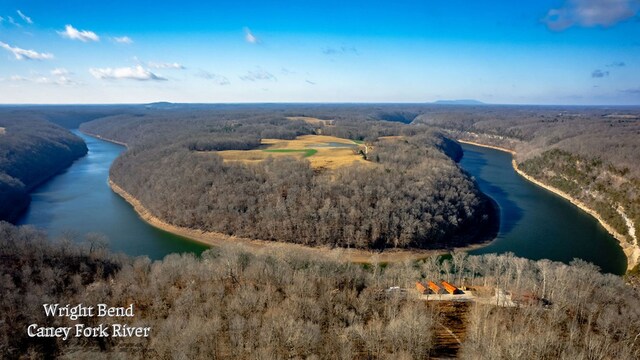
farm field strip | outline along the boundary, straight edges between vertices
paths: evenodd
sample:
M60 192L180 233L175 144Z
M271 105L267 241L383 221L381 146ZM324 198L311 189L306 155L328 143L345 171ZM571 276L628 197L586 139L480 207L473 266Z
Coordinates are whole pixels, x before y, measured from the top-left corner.
M356 151L361 147L358 143L352 140L330 136L318 135L304 135L292 140L270 139L262 139L261 144L261 148L252 150L229 150L216 152L226 161L233 161L245 163L252 163L265 160L270 157L289 156L300 158L306 158L314 169L335 169L344 166L352 165L357 163L371 165L373 164L367 161Z

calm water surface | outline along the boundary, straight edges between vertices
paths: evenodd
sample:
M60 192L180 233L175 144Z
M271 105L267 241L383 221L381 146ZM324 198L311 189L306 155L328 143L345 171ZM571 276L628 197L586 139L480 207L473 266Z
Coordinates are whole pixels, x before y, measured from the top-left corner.
M109 244L112 250L136 256L146 255L153 259L159 259L170 253L179 252L202 252L206 247L187 239L173 235L150 226L141 220L130 205L110 190L107 182L110 165L117 156L124 151L124 147L88 136L74 130L75 134L83 138L89 149L89 154L78 160L64 172L39 187L32 194L32 202L26 214L20 219L19 224L29 224L46 230L54 237L69 231L80 236L91 232L105 234L109 239Z
M626 258L617 241L592 217L562 198L529 182L516 173L511 166L511 154L496 150L466 144L462 144L464 155L460 163L463 168L475 177L481 190L495 200L500 207L500 230L496 239L488 246L470 253L475 254L514 252L515 255L532 259L540 259L544 258L567 263L574 258L580 258L598 265L604 271L623 275L626 269Z
M501 219L500 231L495 241L487 247L471 252L475 254L512 252L516 255L532 259L546 258L558 261L568 262L577 257L594 263L607 272L622 274L626 268L626 259L616 240L605 231L594 219L563 199L524 180L511 168L511 155L500 151L463 144L465 153L460 165L475 177L482 191L492 197L500 205ZM88 155L77 161L67 170L35 190L32 194L33 201L28 211L20 220L19 224L30 224L46 230L54 236L70 231L79 235L94 232L108 235L111 249L136 256L145 255L157 260L172 252L202 252L206 247L184 238L173 235L150 226L140 219L130 205L110 190L107 183L109 167L115 158L124 151L124 147L90 137L74 130L77 135L82 137L89 147Z

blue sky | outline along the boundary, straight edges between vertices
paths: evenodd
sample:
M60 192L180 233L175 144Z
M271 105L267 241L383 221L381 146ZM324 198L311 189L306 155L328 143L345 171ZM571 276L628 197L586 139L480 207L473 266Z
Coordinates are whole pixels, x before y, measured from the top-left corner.
M443 99L476 99L491 103L514 104L640 104L640 0L460 1L295 1L213 1L206 4L199 1L65 1L3 0L0 4L0 103L140 103L157 101L192 102L428 102Z

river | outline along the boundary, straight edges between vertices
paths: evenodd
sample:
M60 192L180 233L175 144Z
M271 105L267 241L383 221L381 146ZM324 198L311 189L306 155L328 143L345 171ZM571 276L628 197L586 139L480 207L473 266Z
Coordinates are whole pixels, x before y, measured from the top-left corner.
M464 156L460 163L463 168L475 177L482 191L493 198L499 205L501 216L500 230L496 239L486 247L470 252L475 254L512 252L518 256L534 259L546 258L558 261L568 262L577 257L592 262L607 272L622 274L626 271L626 258L616 240L594 219L563 199L523 179L511 168L511 154L492 149L463 144ZM157 229L142 221L128 203L112 192L107 183L109 168L114 159L124 151L124 147L88 136L74 130L73 132L84 139L89 149L88 155L78 160L68 169L36 189L32 194L32 203L18 224L29 224L47 230L53 237L72 232L81 240L83 234L91 232L105 234L109 239L110 249L132 255L146 255L153 259L159 259L173 252L202 252L206 247L187 239Z
M33 201L18 223L22 225L27 224L44 229L54 237L65 234L75 235L81 241L83 235L89 233L98 233L107 235L111 250L136 256L146 255L153 259L160 259L168 254L176 252L201 252L208 247L184 238L157 229L142 221L130 205L119 196L112 192L107 183L110 166L115 158L124 151L125 147L91 137L73 129L73 133L83 138L89 149L88 155L74 162L68 169L37 188L31 194Z
M518 256L536 260L545 258L568 263L575 257L597 264L603 271L618 274L624 274L626 270L626 258L617 240L611 235L592 217L579 209L568 201L528 181L516 173L511 164L511 154L498 150L466 144L462 144L464 155L460 163L461 167L475 177L481 191L493 198L500 206L500 230L495 240L487 246L470 252L470 254L479 254L512 252Z

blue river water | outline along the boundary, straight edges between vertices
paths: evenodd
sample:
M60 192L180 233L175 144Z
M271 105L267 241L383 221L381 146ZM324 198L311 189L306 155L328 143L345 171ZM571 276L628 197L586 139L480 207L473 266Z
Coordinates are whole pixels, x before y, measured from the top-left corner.
M515 172L511 164L511 154L501 151L462 143L464 153L460 165L475 178L481 190L495 200L500 208L500 230L495 240L487 246L469 253L476 254L514 252L515 255L535 260L544 258L568 263L576 257L591 262L600 267L604 271L622 275L626 269L626 258L617 240L604 229L595 219L564 199L528 181Z
M546 258L569 263L574 258L579 258L592 262L607 272L622 274L626 268L626 259L616 240L594 219L563 199L529 182L517 174L512 168L510 154L496 150L464 144L463 148L465 152L460 164L470 175L474 176L482 191L494 199L500 207L500 231L495 240L487 246L470 253L475 254L512 252L516 255L532 259ZM207 247L190 240L157 229L142 221L132 207L112 191L107 184L109 169L114 159L124 151L124 147L85 135L76 130L88 145L89 153L66 170L32 192L32 203L18 224L29 224L48 231L52 236L73 235L80 241L86 233L98 233L106 235L112 250L135 256L144 255L156 260L175 252L202 252Z

